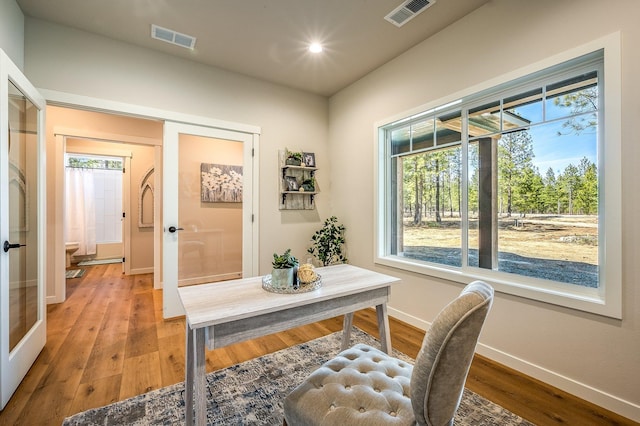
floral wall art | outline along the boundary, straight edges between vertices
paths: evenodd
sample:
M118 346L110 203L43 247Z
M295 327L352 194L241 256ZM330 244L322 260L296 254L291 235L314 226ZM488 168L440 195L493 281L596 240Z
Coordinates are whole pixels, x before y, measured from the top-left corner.
M225 202L238 203L242 202L242 193L243 185L242 181L243 175L243 170L242 166L223 165L215 164L201 163L201 201L207 203Z

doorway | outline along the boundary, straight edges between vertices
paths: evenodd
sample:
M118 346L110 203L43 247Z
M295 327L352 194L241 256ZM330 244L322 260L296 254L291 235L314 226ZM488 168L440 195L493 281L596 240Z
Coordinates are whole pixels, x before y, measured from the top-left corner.
M74 272L84 272L79 267L95 264L110 263L122 263L122 273L130 274L130 267L125 268L125 259L130 249L129 238L130 202L129 198L130 188L130 153L109 151L107 155L95 152L96 148L92 148L84 141L78 141L77 145L67 140L65 160L65 215L64 232L67 249L67 269L74 261Z
M133 148L132 162L137 163L140 157L134 148L144 146L153 148L152 167L145 168L139 177L132 175L131 182L132 211L141 205L145 214L139 214L134 211L129 216L132 229L140 231L148 239L144 248L136 247L133 238L131 250L133 254L143 253L151 257L149 264L150 270L138 271L132 263L132 273L154 272L154 288L166 290L166 280L162 272L164 247L163 234L165 230L162 215L162 187L169 179L163 179L163 169L157 166L163 164L163 151L164 123L175 114L167 112L165 117L158 117L158 111L154 110L147 114L139 107L123 106L121 111L111 111L98 103L78 109L73 107L74 102L67 102L55 107L55 100L51 100L47 108L49 136L53 135L56 141L49 146L55 147L55 153L49 155L57 165L63 163L65 141L74 139L105 143L123 141ZM244 164L244 186L247 190L246 202L236 204L235 209L241 211L242 242L235 250L241 252L240 269L236 265L230 273L217 271L207 279L214 280L257 275L258 261L257 207L258 203L257 180L257 164L251 154L257 151L259 129L251 126L240 126L240 132L222 130L223 122L181 115L182 120L204 123L209 125L195 127L216 132L240 133L247 143L249 160ZM56 290L47 292L49 304L64 301L64 255L57 254L64 251L64 236L62 227L57 226L50 240L59 248L52 256L57 256L50 264L56 265L55 278ZM62 111L71 111L82 116L84 125L79 128L69 121L56 121ZM62 218L64 209L59 197L52 195L51 200L55 217ZM60 193L64 187L60 169L54 180L52 194ZM103 118L124 120L126 125L122 127L107 126ZM199 255L197 248L184 256L192 260ZM141 121L148 132L136 131L137 121ZM134 129L133 134L125 135L118 128ZM134 200L137 192L146 196ZM208 211L213 211L219 207L212 204ZM176 291L174 302L179 304ZM165 309L165 318L181 314L167 315ZM201 172L199 163L197 173L199 177ZM235 122L228 127L239 127ZM200 180L195 191L200 191ZM54 219L58 224L61 219ZM128 111L129 107L136 112ZM113 133L114 128L119 134Z
M124 159L121 175L123 180L122 197L122 209L110 212L116 222L111 226L121 225L120 234L124 235L123 243L98 245L96 251L104 251L91 256L98 258L119 258L126 274L141 274L154 272L154 212L158 210L160 205L154 206L153 192L147 191L144 201L151 218L148 223L140 224L138 189L142 181L153 191L153 174L156 163L156 149L161 149L162 123L157 121L75 109L47 106L48 137L54 139L55 150L49 162L50 176L55 176L50 193L57 194L49 205L56 219L52 239L58 249L53 254L55 288L47 292L47 303L60 303L66 299L66 260L65 243L69 241L66 237L64 224L67 216L65 209L66 172L65 155L69 153L114 157ZM121 247L120 253L113 253L114 247Z

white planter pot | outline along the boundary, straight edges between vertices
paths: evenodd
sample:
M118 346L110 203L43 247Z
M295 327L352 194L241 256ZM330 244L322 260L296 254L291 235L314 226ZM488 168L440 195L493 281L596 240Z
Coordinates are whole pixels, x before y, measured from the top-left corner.
M287 268L285 269L272 269L272 280L271 280L273 288L285 289L289 288L293 286L294 268Z

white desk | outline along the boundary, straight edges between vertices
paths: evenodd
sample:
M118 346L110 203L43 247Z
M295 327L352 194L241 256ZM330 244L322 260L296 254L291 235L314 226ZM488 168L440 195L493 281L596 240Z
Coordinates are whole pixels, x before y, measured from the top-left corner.
M278 294L265 291L262 287L262 276L180 288L178 292L186 313L186 367L185 394L186 424L206 425L205 370L205 340L210 350L344 314L342 350L349 346L353 312L376 305L380 338L383 350L388 353L391 349L386 303L390 292L390 285L400 279L350 265L342 264L316 269L322 277L322 288L311 292L295 294Z

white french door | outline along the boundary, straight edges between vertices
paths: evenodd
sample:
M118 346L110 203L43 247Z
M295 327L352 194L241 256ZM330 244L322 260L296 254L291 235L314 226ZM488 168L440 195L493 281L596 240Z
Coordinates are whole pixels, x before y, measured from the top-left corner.
M257 207L257 173L253 155L256 147L254 134L166 121L164 126L163 157L163 295L164 318L169 318L184 314L178 295L178 287L257 275L258 261L257 248L257 221L253 215Z
M7 403L46 343L46 319L44 285L44 245L45 177L44 116L45 100L1 49L0 52L0 259L0 408L4 408Z

